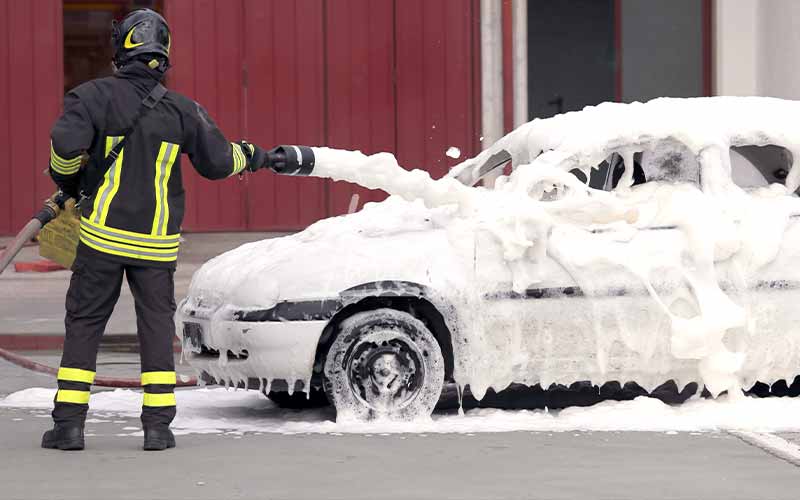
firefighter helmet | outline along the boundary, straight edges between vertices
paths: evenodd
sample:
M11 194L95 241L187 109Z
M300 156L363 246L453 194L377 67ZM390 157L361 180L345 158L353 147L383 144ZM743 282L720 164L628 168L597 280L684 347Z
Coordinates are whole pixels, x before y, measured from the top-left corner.
M112 26L112 37L113 59L116 66L120 67L139 54L153 54L161 56L168 60L170 45L170 33L168 24L161 15L151 9L141 9L130 12L119 22L113 21Z

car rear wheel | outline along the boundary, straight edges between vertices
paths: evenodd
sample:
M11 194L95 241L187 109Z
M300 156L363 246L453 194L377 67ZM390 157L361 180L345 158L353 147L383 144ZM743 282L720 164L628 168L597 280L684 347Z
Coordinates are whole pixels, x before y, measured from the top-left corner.
M395 420L411 420L430 416L440 397L444 381L444 361L440 346L430 330L419 320L407 313L391 309L379 309L355 314L344 321L328 353L325 364L325 391L337 410L337 420L347 419L368 420L379 418L387 418Z

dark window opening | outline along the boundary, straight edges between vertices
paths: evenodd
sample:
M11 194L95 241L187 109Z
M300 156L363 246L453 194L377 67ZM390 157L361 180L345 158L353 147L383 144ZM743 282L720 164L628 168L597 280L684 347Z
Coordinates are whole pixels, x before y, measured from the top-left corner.
M112 53L110 40L112 20L120 20L131 11L141 8L148 8L163 13L163 0L112 0L93 2L77 0L64 0L63 6L64 62L64 92L92 79L112 75L111 59Z
M793 156L790 151L780 146L772 145L760 146L747 145L732 147L730 156L731 162L731 176L734 183L744 189L749 189L768 186L770 184L776 183L785 185L786 179L793 163Z
M616 188L624 173L625 169L624 161L620 155L615 153L608 159L604 161L599 165L591 170L588 185L593 189L609 191ZM642 153L635 153L634 159L633 186L644 184L647 180L641 163ZM575 169L570 172L577 177L581 182L586 183L586 175L578 169Z

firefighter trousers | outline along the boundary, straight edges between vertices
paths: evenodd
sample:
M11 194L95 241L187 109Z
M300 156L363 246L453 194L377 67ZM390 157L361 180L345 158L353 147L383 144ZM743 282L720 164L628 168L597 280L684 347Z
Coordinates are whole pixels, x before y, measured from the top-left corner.
M174 296L174 269L130 265L118 262L80 244L78 250L66 299L66 335L61 364L58 373L58 386L52 416L56 424L83 425L89 405L90 387L95 377L98 348L107 323L119 298L123 276L126 277L135 302L141 362L141 382L144 390L141 420L144 427L168 426L176 415L174 388L176 381L174 368L173 345L175 330L173 317L176 307Z

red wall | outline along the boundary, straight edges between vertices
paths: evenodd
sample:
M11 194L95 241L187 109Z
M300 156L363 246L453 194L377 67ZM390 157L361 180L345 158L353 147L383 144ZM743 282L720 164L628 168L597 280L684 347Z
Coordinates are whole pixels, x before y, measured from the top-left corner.
M49 177L44 172L49 162L49 130L61 110L63 86L63 67L62 2L58 0L38 0L34 1L0 0L0 234L13 234L29 220L45 198L54 192L55 188Z
M448 146L458 146L466 157L477 152L479 132L479 0L165 0L165 15L173 30L173 65L167 85L200 101L232 141L244 138L265 147L288 143L359 149L367 153L391 150L405 167L425 167L438 177L457 161L444 157ZM49 155L49 128L61 110L63 81L62 1L58 0L0 0L0 234L14 234L55 188L45 173ZM233 230L289 230L302 228L318 219L346 212L354 192L360 195L359 208L366 201L382 199L382 193L365 191L346 183L281 177L265 172L219 182L209 182L194 174L187 158L184 167L187 196L186 230L202 231Z
M173 64L169 86L200 101L232 141L243 137L266 148L285 142L362 150L366 153L393 151L405 167L425 167L439 177L456 162L443 155L448 146L458 146L464 155L475 154L478 144L478 0L167 0L164 11L173 32ZM360 205L384 196L345 184L315 179L293 179L262 172L245 178L212 183L192 174L187 177L187 215L185 226L187 230L284 230L301 228L321 218L346 212L354 192L360 195Z

